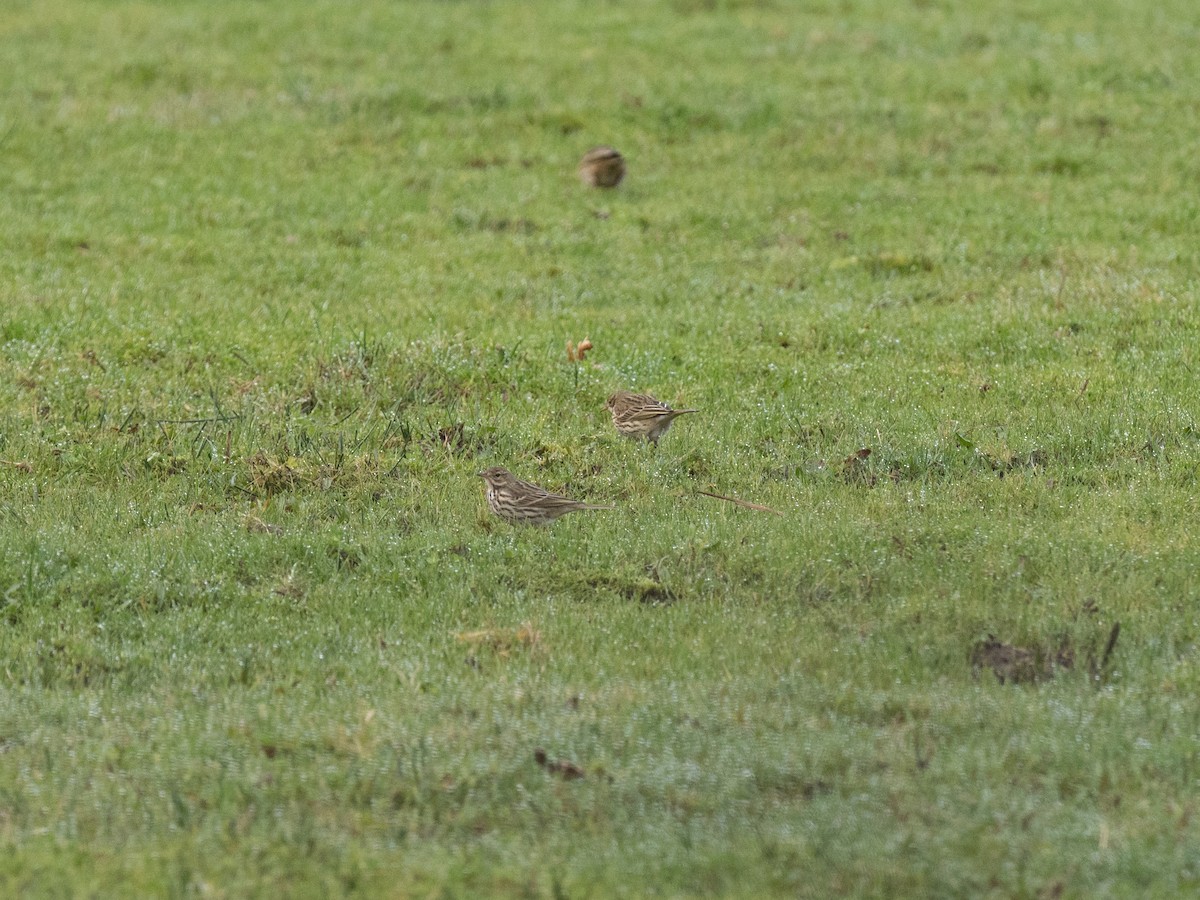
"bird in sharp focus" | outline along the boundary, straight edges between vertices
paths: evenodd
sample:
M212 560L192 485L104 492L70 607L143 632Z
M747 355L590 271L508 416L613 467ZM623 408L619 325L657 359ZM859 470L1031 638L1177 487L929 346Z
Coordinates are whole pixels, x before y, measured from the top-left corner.
M678 416L699 411L694 409L673 409L650 395L618 390L608 398L605 405L611 414L614 426L621 435L637 440L643 438L655 445Z
M546 525L569 512L583 510L596 510L613 509L613 506L590 504L573 500L517 478L504 467L493 466L477 474L485 481L487 503L492 513L510 523L517 524Z

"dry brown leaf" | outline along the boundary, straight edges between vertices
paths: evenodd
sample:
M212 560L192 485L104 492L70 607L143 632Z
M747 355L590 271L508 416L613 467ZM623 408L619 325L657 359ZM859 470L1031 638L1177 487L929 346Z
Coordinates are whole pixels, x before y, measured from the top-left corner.
M534 755L535 762L550 773L557 775L565 780L572 780L585 777L586 773L584 769L571 761L564 759L550 760L543 748L535 748Z
M875 478L866 470L866 460L870 457L872 450L863 447L843 460L841 466L841 475L846 482L862 481L872 486L875 482Z
M567 358L569 362L583 362L587 352L593 348L593 343L586 337L577 344L569 340L566 343L566 348Z

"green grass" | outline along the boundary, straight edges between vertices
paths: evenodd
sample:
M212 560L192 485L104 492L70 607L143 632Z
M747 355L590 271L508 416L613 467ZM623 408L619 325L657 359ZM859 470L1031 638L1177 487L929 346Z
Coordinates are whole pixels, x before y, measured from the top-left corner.
M3 896L656 896L1175 897L1200 891L1198 604L1197 154L1200 17L1191 2L1014 2L992 15L941 2L167 3L9 2L0 18L0 856ZM617 511L574 515L545 530L517 530L488 518L476 472L490 464ZM601 403L618 386L697 408L652 452L615 436ZM1076 664L1035 682L1007 683L972 665L972 649L990 634L1046 659L1070 649ZM622 149L630 175L614 192L584 190L573 168L599 142ZM534 763L535 748L587 771L566 781ZM709 490L775 508L777 517L699 495ZM563 347L588 336L596 348L576 366ZM1114 622L1121 637L1106 666L1099 663Z

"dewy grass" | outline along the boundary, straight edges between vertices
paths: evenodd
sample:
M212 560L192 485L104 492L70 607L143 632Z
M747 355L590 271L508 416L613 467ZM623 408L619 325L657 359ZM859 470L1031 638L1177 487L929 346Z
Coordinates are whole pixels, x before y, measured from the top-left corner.
M0 671L0 895L280 896L1178 896L1198 891L1197 476L1196 158L1199 19L1192 3L1022 2L989 14L942 3L62 3L10 3L0 19ZM488 516L477 472L493 464L584 501L618 508L518 530ZM679 421L656 449L619 438L602 403L618 387L702 411ZM587 190L574 170L596 144L619 148L629 172L616 191ZM595 345L581 362L565 352L586 337Z

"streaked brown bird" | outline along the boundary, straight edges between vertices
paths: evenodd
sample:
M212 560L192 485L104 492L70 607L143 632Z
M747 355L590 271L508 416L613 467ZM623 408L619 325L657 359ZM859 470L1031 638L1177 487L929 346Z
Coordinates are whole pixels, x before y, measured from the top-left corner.
M573 500L517 478L505 468L496 465L477 474L486 482L486 497L490 511L511 524L545 525L567 513L579 510L596 510L613 509L613 506L589 504Z
M673 409L649 395L620 390L612 394L605 403L611 414L614 426L621 435L637 440L643 438L656 445L661 436L669 429L675 418L682 415L699 411L695 409Z
M625 173L625 162L623 156L614 148L607 146L598 146L588 151L581 160L578 171L583 182L591 187L612 188L619 184Z

